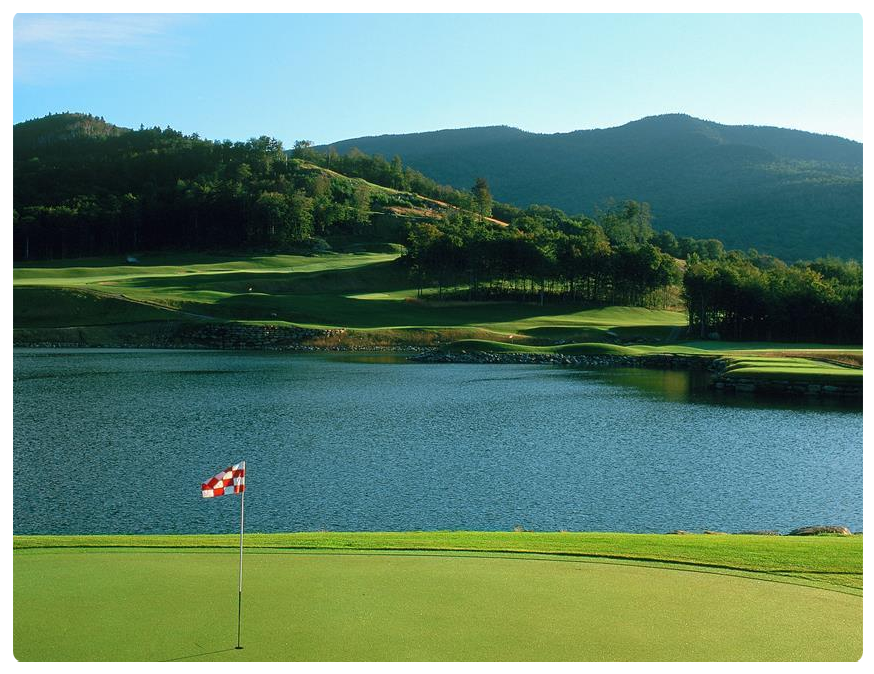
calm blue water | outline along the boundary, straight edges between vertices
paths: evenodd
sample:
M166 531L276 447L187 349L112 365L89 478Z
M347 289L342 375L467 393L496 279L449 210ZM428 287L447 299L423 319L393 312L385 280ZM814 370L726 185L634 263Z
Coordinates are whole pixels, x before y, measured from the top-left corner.
M233 462L247 459L246 531L466 529L599 530L637 531L779 529L826 522L862 529L862 417L860 405L772 402L743 397L718 397L688 373L630 369L593 371L537 365L412 364L399 358L216 352L55 350L14 350L14 533L170 533L233 532L238 525L239 497L201 499L199 483Z

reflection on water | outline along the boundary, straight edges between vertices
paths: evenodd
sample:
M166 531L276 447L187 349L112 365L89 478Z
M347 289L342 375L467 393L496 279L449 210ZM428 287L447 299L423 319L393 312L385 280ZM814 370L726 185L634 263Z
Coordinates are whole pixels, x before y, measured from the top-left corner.
M598 378L603 381L618 386L630 386L644 393L655 396L665 401L680 402L690 402L694 393L706 390L709 376L706 372L700 371L676 370L658 370L638 368L600 368L596 370ZM582 379L591 378L591 370L579 374Z
M600 368L580 373L583 379L590 377L592 372L596 372L599 380L619 386L631 386L643 393L668 401L756 409L810 410L863 411L861 398L822 397L808 396L784 396L723 391L709 388L711 375L705 370L660 370L637 368Z
M706 388L706 373L628 369L591 370L535 365L408 364L403 354L300 354L160 351L14 351L14 533L204 532L233 531L238 504L234 498L202 500L199 483L233 461L248 461L247 524L250 531L455 529L510 530L516 525L535 530L619 530L630 531L779 529L824 522L862 527L862 416L858 404L804 399L789 401L717 393Z

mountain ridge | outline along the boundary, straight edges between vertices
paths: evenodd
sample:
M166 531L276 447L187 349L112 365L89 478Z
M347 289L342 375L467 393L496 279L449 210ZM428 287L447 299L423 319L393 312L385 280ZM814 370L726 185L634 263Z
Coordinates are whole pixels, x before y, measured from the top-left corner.
M812 139L819 139L836 142L848 148L853 155L858 151L858 156L851 157L851 163L861 165L863 143L833 134L828 134L778 126L750 124L732 125L694 117L685 113L665 113L639 118L619 125L553 132L541 132L529 131L510 125L495 125L446 128L406 133L389 133L355 137L317 145L319 149L348 145L360 141L366 141L414 137L435 136L439 134L466 134L470 132L509 132L506 136L520 136L544 138L568 137L599 132L607 132L646 126L652 123L670 121L683 121L699 127L705 125L711 129L715 127L721 130L729 130L730 135L734 130L750 133L773 132L786 135L801 134ZM731 141L723 137L719 137L720 142L726 143Z
M608 207L611 202L632 199L651 203L657 229L669 229L679 236L722 239L729 248L754 248L789 259L811 258L828 254L862 259L862 143L840 137L769 126L721 124L677 113L642 118L616 127L536 135L507 125L364 137L318 146L323 150L332 147L343 155L354 147L368 154L399 155L404 163L441 183L467 190L477 177L486 177L496 199L524 208L532 204L548 204L572 213L593 213Z

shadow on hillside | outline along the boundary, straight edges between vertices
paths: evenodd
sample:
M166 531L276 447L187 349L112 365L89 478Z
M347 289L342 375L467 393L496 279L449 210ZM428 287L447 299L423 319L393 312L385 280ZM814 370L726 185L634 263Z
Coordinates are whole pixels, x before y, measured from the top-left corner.
M516 322L539 317L563 317L593 306L504 302L478 302L421 300L415 297L415 284L404 267L393 260L345 268L278 272L205 272L163 277L145 277L126 279L112 285L121 290L126 288L154 292L157 297L165 293L184 311L227 319L288 322L353 328L474 326L490 323ZM571 325L566 327L526 328L525 333L536 339L555 340L574 336L574 341L610 341L601 326ZM409 293L409 297L381 298L378 294ZM201 302L196 294L202 292L218 293ZM672 328L640 326L642 330L664 331ZM373 299L359 299L353 295L376 295Z
M141 289L170 290L177 292L213 291L226 293L307 294L388 292L409 289L414 285L403 268L390 261L344 268L295 271L292 266L288 271L277 272L240 271L236 272L204 272L162 277L138 277L115 282L115 286Z
M584 308L568 305L545 305L514 303L457 302L450 304L421 300L411 297L403 299L361 299L338 294L267 294L249 293L222 298L208 306L208 313L222 318L248 320L274 320L351 328L476 326L494 323L512 323L528 319L554 317L558 320ZM605 341L597 327L590 329L582 326L571 330L575 334L591 336L593 341ZM192 312L203 311L203 305L192 302L183 304L181 308Z

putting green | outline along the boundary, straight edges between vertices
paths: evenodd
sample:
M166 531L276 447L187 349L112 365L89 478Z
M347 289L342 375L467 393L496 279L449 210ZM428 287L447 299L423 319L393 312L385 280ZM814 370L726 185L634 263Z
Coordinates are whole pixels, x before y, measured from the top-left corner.
M246 553L243 616L243 650L236 651L236 555L230 550L116 549L38 549L14 551L14 655L21 660L510 660L857 660L862 654L862 597L808 586L710 572L532 556L449 553L342 553L263 551Z

